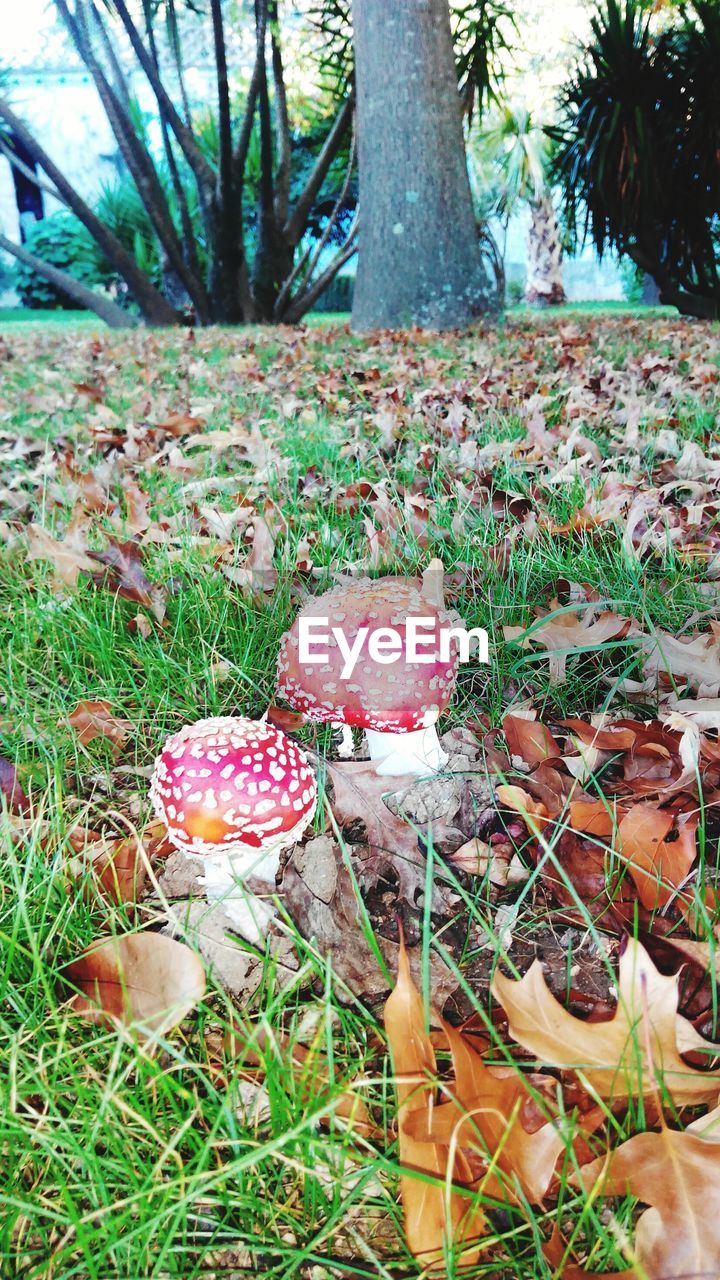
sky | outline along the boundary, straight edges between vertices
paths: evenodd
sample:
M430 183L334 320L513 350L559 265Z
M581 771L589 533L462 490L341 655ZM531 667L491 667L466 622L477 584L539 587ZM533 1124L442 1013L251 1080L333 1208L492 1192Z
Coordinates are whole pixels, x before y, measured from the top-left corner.
M52 28L53 22L53 15L47 0L2 0L2 4L12 11L12 17L3 23L3 33L2 40L4 61L13 63L23 60L25 55L42 46L44 32Z
M519 78L524 96L533 96L533 88L540 97L547 82L554 84L560 79L573 43L586 27L588 6L586 0L518 0L514 3L519 40L525 49L518 59ZM54 6L47 0L0 0L0 7L12 12L12 17L3 23L2 60L13 64L32 62L32 56L44 47L47 36L55 26Z

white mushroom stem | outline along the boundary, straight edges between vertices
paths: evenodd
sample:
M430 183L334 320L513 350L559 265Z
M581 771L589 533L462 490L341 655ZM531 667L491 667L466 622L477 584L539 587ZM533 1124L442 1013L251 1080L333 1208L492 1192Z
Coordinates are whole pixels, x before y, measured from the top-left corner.
M371 760L377 763L375 772L380 775L409 775L422 776L439 771L447 762L449 757L442 748L439 741L436 726L432 726L405 733L389 733L366 729L366 736Z
M270 922L276 914L275 908L252 892L244 883L243 878L250 874L267 881L269 890L275 888L275 873L279 866L279 849L267 854L260 854L257 867L248 868L247 855L218 855L203 860L205 874L201 878L208 901L211 905L219 905L238 933L252 944L263 944Z
M340 733L340 740L337 749L337 753L341 759L352 759L355 749L352 727L342 722L333 722L333 728Z

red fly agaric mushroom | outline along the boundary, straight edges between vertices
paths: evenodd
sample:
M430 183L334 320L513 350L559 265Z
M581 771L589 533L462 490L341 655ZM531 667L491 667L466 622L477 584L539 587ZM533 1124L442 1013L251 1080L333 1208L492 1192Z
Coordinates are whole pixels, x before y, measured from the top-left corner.
M150 794L157 816L167 825L170 842L188 854L203 859L205 888L209 901L222 900L223 909L244 936L258 942L274 911L251 894L240 882L251 875L274 886L281 850L296 843L310 822L316 808L317 790L313 772L302 750L280 730L264 722L228 717L206 719L183 728L166 741L154 767Z
M365 728L370 756L379 775L424 774L440 769L448 759L438 740L436 725L455 688L458 659L451 618L427 583L398 577L364 579L332 590L307 602L282 640L278 662L278 690L289 705L312 720Z

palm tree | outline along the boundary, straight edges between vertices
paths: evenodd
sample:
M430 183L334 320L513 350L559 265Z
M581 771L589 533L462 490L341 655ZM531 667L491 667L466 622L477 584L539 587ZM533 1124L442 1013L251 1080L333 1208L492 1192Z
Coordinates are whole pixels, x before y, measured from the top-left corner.
M562 242L548 178L551 145L545 130L535 123L528 108L505 105L483 131L481 145L485 164L491 163L498 176L496 212L507 221L520 202L526 202L530 211L530 224L528 233L525 296L528 303L537 306L557 305L566 301L562 278Z

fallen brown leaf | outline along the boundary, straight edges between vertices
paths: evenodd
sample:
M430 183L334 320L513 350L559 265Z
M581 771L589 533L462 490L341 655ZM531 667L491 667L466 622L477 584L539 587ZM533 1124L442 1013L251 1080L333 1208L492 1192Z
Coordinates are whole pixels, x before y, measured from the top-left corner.
M29 801L18 779L15 767L11 762L0 756L0 798L4 798L10 812L16 814L22 814L29 806Z
M133 729L133 722L114 716L111 703L105 700L93 701L81 700L66 721L77 731L78 739L81 745L87 745L98 737L104 737L111 742L116 752L120 751Z
M57 540L43 528L36 524L31 524L27 531L27 560L41 559L50 561L59 580L66 586L76 587L80 572L95 574L96 567L88 552L84 534L78 529L68 534L64 540Z
M650 1207L642 1213L636 1224L634 1250L637 1260L637 1273L649 1280L668 1280L672 1277L714 1277L720 1274L720 1236L717 1227L720 1210L720 1108L691 1124L685 1131L670 1130L663 1122L659 1132L637 1134L605 1157L601 1157L584 1166L573 1180L605 1196L633 1195Z
M448 1149L438 1143L416 1140L407 1131L406 1123L409 1117L418 1117L430 1124L436 1087L436 1059L430 1038L425 1029L425 1014L422 999L412 981L405 946L400 943L397 982L385 1005L384 1021L393 1063L398 1101L398 1139L403 1172L400 1177L406 1239L410 1251L432 1270L441 1267L445 1245L466 1245L483 1234L487 1228L481 1208L468 1208L470 1201L445 1185L448 1168ZM464 1255L463 1261L475 1260Z
M720 1055L720 1048L703 1039L688 1020L678 1015L678 978L661 975L640 943L630 938L621 957L618 978L618 1003L613 1019L600 1023L585 1022L571 1014L550 992L537 959L520 981L496 973L492 991L506 1012L510 1033L514 1039L547 1065L577 1070L599 1096L616 1100L650 1093L657 1088L664 1089L677 1105L694 1105L716 1099L720 1086L720 1069L702 1072L687 1065L680 1055L694 1050L714 1057ZM648 1061L647 1041L652 1051L652 1061Z
M73 1010L91 1021L117 1023L131 1028L142 1039L163 1036L181 1021L203 997L205 990L205 975L201 962L193 951L182 943L155 933L126 934L93 944L63 970L64 979L79 990L70 1003Z

